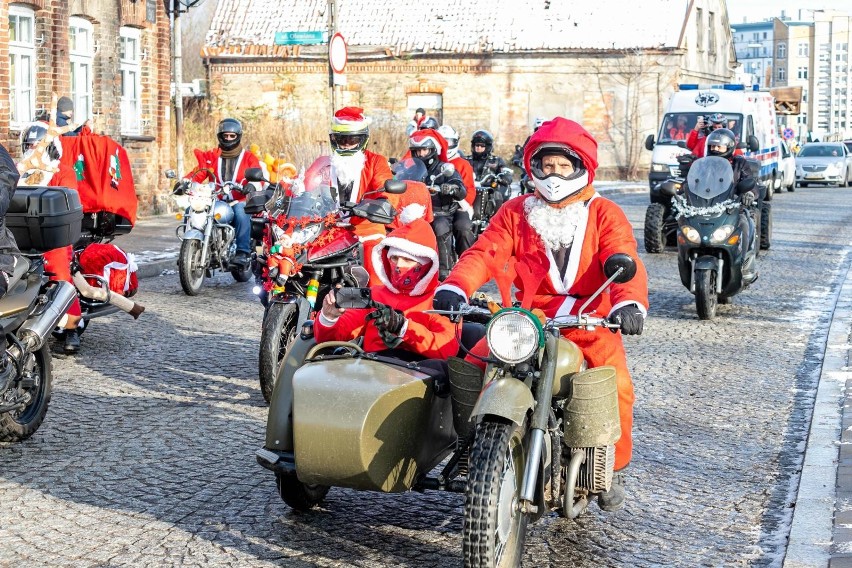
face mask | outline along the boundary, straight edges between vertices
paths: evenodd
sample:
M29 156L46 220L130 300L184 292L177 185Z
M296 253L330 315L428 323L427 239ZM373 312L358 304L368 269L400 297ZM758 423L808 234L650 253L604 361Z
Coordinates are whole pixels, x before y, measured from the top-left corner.
M392 266L389 273L389 278L391 285L401 293L410 293L418 283L429 270L431 263L424 265L419 265L400 272Z

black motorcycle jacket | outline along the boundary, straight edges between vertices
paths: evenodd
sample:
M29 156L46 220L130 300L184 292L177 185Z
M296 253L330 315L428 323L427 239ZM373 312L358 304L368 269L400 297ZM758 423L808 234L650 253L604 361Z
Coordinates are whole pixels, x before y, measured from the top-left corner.
M730 159L733 171L733 181L735 188L739 181L753 178L751 168L747 159L742 156L733 156L731 160ZM749 190L754 194L757 200L759 197L759 189L756 184L753 189ZM737 191L738 195L746 192Z
M433 187L438 190L431 195L432 206L435 213L453 214L459 207L459 200L463 200L467 196L467 191L458 171L454 171L452 175L447 178L440 173L444 163L436 159L432 166L428 169L427 174L426 184ZM432 180L432 175L437 176Z
M16 165L6 149L0 144L0 270L8 274L13 272L15 261L15 255L19 254L18 248L11 232L6 226L5 219L11 200L17 186L19 175Z
M490 154L483 159L477 160L472 157L468 158L474 171L474 176L476 181L482 180L484 176L490 173L499 174L507 165L505 161L501 158L492 154ZM492 170L487 167L489 160L496 164L496 167ZM507 185L503 183L498 178L498 184L503 185Z

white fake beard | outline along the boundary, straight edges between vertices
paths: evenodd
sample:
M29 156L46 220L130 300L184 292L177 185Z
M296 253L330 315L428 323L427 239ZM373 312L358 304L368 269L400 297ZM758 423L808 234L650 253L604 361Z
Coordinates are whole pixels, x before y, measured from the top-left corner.
M556 208L549 205L544 201L536 197L530 197L524 203L526 219L550 250L558 250L562 248L571 246L583 213L584 205L582 201L571 204L563 208Z
M349 156L342 156L336 153L331 153L331 162L335 169L337 176L338 182L343 185L351 183L360 178L360 176L366 161L366 157L363 151L361 151Z

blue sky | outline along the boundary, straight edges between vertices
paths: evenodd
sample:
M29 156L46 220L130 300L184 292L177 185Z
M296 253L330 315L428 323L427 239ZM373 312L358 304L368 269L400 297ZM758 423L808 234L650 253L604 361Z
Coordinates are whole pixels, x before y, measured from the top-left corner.
M852 0L802 0L798 2L786 0L728 0L727 5L730 24L742 23L744 17L750 22L757 22L768 18L780 16L782 10L786 10L786 15L798 20L799 10L803 10L802 19L811 19L803 11L808 9L816 9L837 10L852 14Z

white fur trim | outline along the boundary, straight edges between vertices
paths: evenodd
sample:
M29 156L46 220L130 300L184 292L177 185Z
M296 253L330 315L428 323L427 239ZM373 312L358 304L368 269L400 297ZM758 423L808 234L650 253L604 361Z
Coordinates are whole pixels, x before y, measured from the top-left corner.
M361 236L357 237L360 242L363 242L375 240L380 240L384 238L384 235L377 233L378 234L373 234Z
M400 293L392 284L386 272L382 258L383 250L391 246L401 249L415 256L428 258L433 262L430 269L413 288L410 295L415 296L422 295L439 269L439 260L437 252L429 247L404 239L396 237L388 237L373 248L372 255L373 270L385 286L393 293Z
M560 279L558 269L551 251L547 250L548 258L550 262L549 275L552 284L557 291L563 293L567 293L573 285L576 279L583 247L585 239L591 201L601 196L596 192L589 200L587 204L583 209L583 214L579 220L569 255L568 264L566 268L564 278Z
M573 296L568 295L559 307L555 315L555 318L559 318L565 316L570 316L577 299Z
M474 212L472 206L465 200L463 199L458 201L461 211L466 212L472 221Z
M436 288L435 293L445 290L453 292L459 295L464 298L466 304L469 300L469 299L465 291L458 287L454 285L448 284L442 284Z
M398 216L399 221L404 224L408 224L418 219L425 217L426 207L418 203L412 203L402 208Z
M631 305L635 305L639 309L643 316L643 318L647 318L647 309L643 305L638 302L634 301L626 300L612 306L611 310L607 316L608 317L617 310L624 306Z

